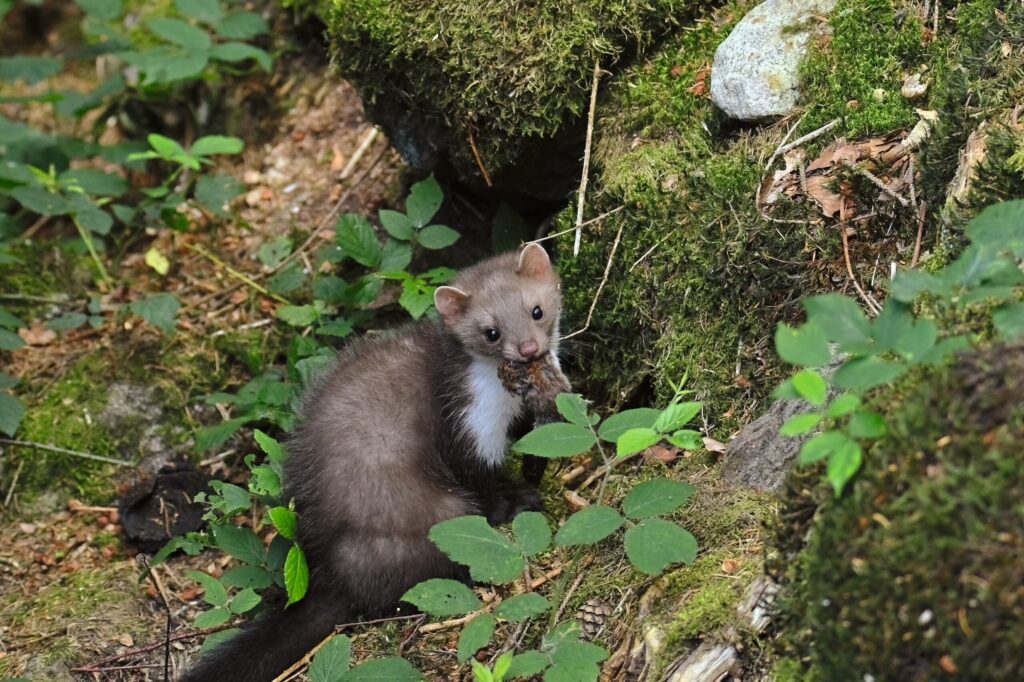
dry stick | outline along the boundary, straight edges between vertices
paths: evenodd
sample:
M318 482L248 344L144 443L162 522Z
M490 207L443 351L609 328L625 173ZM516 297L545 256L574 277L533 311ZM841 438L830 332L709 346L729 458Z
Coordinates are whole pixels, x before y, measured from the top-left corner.
M600 221L609 216L619 212L625 208L625 205L621 205L596 217L586 221L577 227L573 227L562 231L532 240L528 243L538 243L559 237L574 231L580 228L586 227Z
M170 642L172 623L172 616L169 601L167 598L166 591L161 580L145 555L139 554L139 562L145 569L146 574L154 584L162 600L166 613L166 617L164 663L164 682L169 682L170 662Z
M578 588L586 574L584 571L581 571L565 594L555 615L553 622L557 623L561 617L571 597Z
M768 172L776 159L793 149L801 145L814 140L828 132L840 123L840 119L836 118L823 126L787 144L785 141L804 118L800 118L783 139L782 143L771 156L756 190L755 199L755 207L761 217L770 222L790 224L806 224L812 222L808 220L774 218L766 213L761 202L761 195L764 182L764 173Z
M467 135L468 141L479 169L481 172L487 186L492 188L493 184L490 175L483 163L481 155L475 141L472 128L467 126Z
M71 669L71 672L81 672L86 673L101 672L105 670L104 665L136 655L150 652L165 646L165 640L156 643L103 658L91 664ZM175 635L169 638L169 642L184 640L208 635L234 627L231 623Z
M608 279L609 274L620 240L623 228L623 224L620 223L602 278L591 305L584 325L582 328L563 337L562 340L571 338L588 330L598 301L601 293Z
M923 200L919 203L917 217L918 227L913 255L912 261L910 265L911 269L915 267L918 263L921 249L927 208L927 203Z
M14 494L18 480L24 464L24 459L20 459L18 466L12 479L11 485L5 498L4 505L5 508L9 506Z
M599 79L601 74L599 61L595 61L591 93L582 172L578 195L576 222L576 231L573 252L574 257L578 255L580 249L585 198L588 180L594 122Z
M876 315L882 311L877 303L867 295L858 282L853 270L848 248L848 240L845 227L839 232L841 232L845 262L848 274L855 289L870 311Z
M781 156L787 153L793 149L801 145L814 140L828 132L840 124L840 119L836 118L819 128L781 147L777 151L777 155Z
M125 461L94 454L72 450L51 445L34 442L4 438L0 438L0 444L12 445L69 455L92 460L128 467L135 466L132 462Z
M908 199L890 189L882 180L864 168L855 164L846 163L847 166L870 181L884 193L895 199L904 207L910 207L911 203Z
M230 266L222 260L202 247L197 245L185 244L187 248L201 255L223 269L229 274L260 293L273 299L283 304L291 304L288 300L278 295L273 293L246 275Z
M332 632L309 651L301 658L272 680L272 682L283 682L308 663L314 655L328 643L332 639L336 636L336 632Z
M764 172L767 173L781 153L782 148L786 145L792 133L796 130L806 117L807 113L805 112L788 130L771 156L765 167Z
M372 145L376 139L379 133L379 129L375 125L367 133L361 141L355 152L339 175L339 180L345 180L352 174L366 152Z

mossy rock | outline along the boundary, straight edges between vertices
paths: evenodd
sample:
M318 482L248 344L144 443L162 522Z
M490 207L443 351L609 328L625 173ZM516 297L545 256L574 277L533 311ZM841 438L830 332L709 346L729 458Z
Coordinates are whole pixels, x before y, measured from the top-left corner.
M480 181L481 175L469 140L470 134L495 184L518 193L560 199L568 192L583 149L582 133L596 61L606 70L638 57L668 28L675 26L700 4L689 0L589 0L522 2L518 0L495 2L444 0L433 2L362 0L335 0L326 18L336 66L357 85L373 117L383 124L393 142L413 167L429 168L448 157L462 177Z
M738 1L710 11L647 57L612 80L599 103L592 179L584 218L591 219L616 211L583 229L581 254L572 257L573 234L559 239L559 261L565 287L567 332L582 328L620 231L617 249L587 333L565 343L581 387L591 398L613 404L673 395L672 382L688 375L689 385L709 406L709 420L727 414L720 424L728 430L749 420L782 376L770 344L776 323L800 317L799 297L816 291L850 287L838 227L809 202L776 204L773 223L759 212L754 201L767 161L789 126L738 127L721 116L706 97L707 69L719 44L754 2ZM922 260L957 251L966 219L998 194L1017 191L1024 177L1010 166L1012 144L1004 141L981 169L969 202L948 213L940 211L963 144L980 119L1007 115L1019 90L1020 56L1003 57L1003 43L1022 44L1024 10L1016 6L997 13L990 0L961 3L935 39L909 3L891 0L841 0L830 17L830 38L814 44L802 68L804 120L791 132L791 140L838 117L835 131L805 146L810 159L839 136L852 140L911 128L919 120L914 108L939 110L941 118L917 158L918 194L928 200ZM854 269L862 282L874 279L873 262L909 262L917 228L916 210L899 208L890 216L857 222L849 246ZM931 87L922 99L908 103L899 93L904 75L917 70L926 65ZM877 188L855 175L850 186L860 206L875 207ZM560 215L556 230L571 229L576 219L574 204ZM896 245L890 235L904 235Z
M1024 661L1024 469L1024 345L1002 345L961 355L953 366L910 379L878 400L888 414L889 434L870 448L860 473L837 500L816 469L792 477L775 530L775 557L771 565L784 585L776 648L786 656L785 668L798 667L806 680L869 679L882 680L1018 680Z

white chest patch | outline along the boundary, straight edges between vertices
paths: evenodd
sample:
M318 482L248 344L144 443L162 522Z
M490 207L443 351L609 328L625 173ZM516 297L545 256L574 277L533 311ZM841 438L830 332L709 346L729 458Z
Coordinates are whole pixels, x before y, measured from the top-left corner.
M490 362L474 359L470 366L467 378L467 390L472 400L462 415L463 423L470 436L475 442L478 455L488 464L496 467L502 463L508 446L508 430L522 408L522 398L510 394L503 386L497 374L497 365Z

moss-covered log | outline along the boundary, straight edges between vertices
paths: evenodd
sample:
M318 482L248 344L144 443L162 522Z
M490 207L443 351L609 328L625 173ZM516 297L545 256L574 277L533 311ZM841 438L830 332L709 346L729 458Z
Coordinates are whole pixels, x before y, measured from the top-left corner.
M962 356L953 367L909 380L879 400L889 414L890 435L871 447L862 470L847 493L835 500L817 470L791 479L776 529L775 567L787 592L781 610L779 649L791 656L779 667L796 680L866 679L907 681L951 678L969 680L1018 680L1024 663L1024 460L1024 345L1000 346Z
M481 179L480 165L487 169L495 183L515 192L558 198L563 197L582 153L581 115L586 113L595 61L607 70L642 53L656 37L678 24L689 8L700 5L690 0L605 0L468 2L457 0L429 2L362 0L335 0L326 17L337 67L358 86L374 117L383 123L392 140L414 167L427 168L448 157L463 177ZM473 144L479 153L479 164L474 157Z

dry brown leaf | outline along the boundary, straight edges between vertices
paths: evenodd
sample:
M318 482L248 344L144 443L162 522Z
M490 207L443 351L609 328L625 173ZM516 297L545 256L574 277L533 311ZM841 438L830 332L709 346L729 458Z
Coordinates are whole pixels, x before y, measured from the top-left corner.
M118 636L117 639L119 643L126 647L130 647L134 646L134 641L131 635L127 633L125 633Z
M48 345L56 340L57 336L56 332L43 326L41 323L37 323L28 328L22 328L18 330L18 334L29 346L43 346Z
M670 463L679 457L681 453L681 449L671 446L666 446L661 444L657 444L649 448L645 453L645 457L657 460L663 463Z
M822 212L826 217L833 217L840 212L843 202L843 198L831 190L828 186L832 182L832 178L825 176L816 176L806 178L807 194L821 206Z
M575 491L571 490L567 490L564 494L565 499L573 511L578 511L590 505L590 503Z
M719 453L723 453L727 450L725 444L709 437L703 437L703 444L708 451Z
M726 559L721 566L721 570L728 575L732 575L738 572L740 568L740 563L733 559Z

